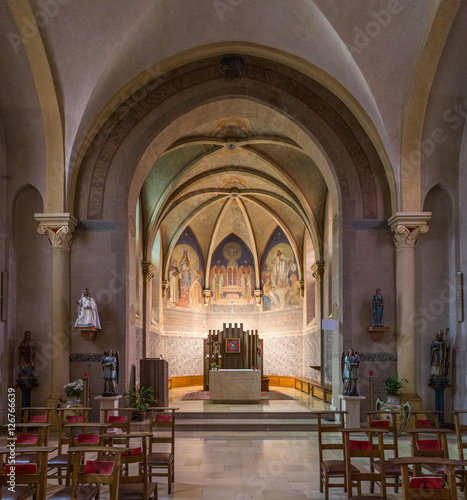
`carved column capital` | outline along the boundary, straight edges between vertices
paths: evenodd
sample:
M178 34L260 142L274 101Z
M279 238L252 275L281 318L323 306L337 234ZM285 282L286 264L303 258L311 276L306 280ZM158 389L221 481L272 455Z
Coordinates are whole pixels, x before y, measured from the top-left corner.
M155 267L151 262L152 261L143 261L142 263L142 267L144 283L149 285L151 281L154 277L156 268Z
M427 222L431 217L431 212L422 212L420 213L397 213L388 220L393 236L393 238L396 249L405 248L414 248L419 236L430 231Z
M211 290L209 289L204 289L202 292L203 297L204 301L204 305L207 306L209 305L209 303L211 295Z
M261 304L261 300L263 293L264 292L260 289L255 289L254 292L255 305L260 306Z
M78 221L68 213L62 214L35 214L35 219L39 222L39 226L37 228L38 233L47 236L52 248L58 248L67 250L71 247L72 239L72 235Z
M170 286L168 281L164 280L162 282L162 298L166 298L168 290L169 290L169 286Z
M312 274L315 279L317 285L322 283L323 282L324 270L324 265L325 265L324 261L316 261L311 267Z

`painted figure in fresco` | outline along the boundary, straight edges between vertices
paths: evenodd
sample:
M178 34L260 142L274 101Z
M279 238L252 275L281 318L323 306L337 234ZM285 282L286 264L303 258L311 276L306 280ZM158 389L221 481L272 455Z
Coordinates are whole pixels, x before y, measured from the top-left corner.
M290 286L291 286L293 290L298 279L298 268L296 263L292 260L288 260L288 279Z
M201 283L202 273L198 270L192 283L189 289L189 308L194 311L198 311L201 310L202 300L202 287Z
M18 350L19 360L19 375L22 377L34 377L35 362L36 352L36 348L35 344L31 339L31 332L27 330L24 333L24 338L20 344Z
M101 395L105 397L116 396L118 395L117 383L118 385L119 363L119 355L118 351L114 351L111 349L105 351L102 361L104 384L104 391Z
M182 258L180 262L180 275L181 287L184 292L188 291L191 285L195 275L194 271L192 270L187 250L183 248L182 254Z
M179 270L177 266L177 260L174 259L171 263L168 270L169 284L169 301L175 305L180 299L180 274Z
M270 302L270 307L277 307L280 305L280 301L279 297L274 293L275 289L271 282L270 273L266 272L263 276L262 282L263 286L263 297L267 297Z
M97 329L97 330L101 330L101 326L98 314L96 302L95 302L89 289L85 288L79 300L74 299L78 306L78 317L75 323L75 328L88 328L93 327Z
M284 288L287 286L288 274L287 256L279 249L277 249L276 255L276 259L273 267L272 280L274 284L275 284L277 288Z
M211 273L212 278L211 281L211 285L212 299L216 302L223 298L223 294L222 290L224 285L224 276L223 274L224 268L218 265L213 267Z
M244 266L242 269L242 274L240 278L240 285L242 289L242 298L246 300L249 304L252 300L253 282L252 284L253 278L251 272L251 268L248 266Z
M349 349L347 354L344 358L343 369L343 378L344 386L343 395L348 396L358 396L357 387L357 375L360 359L357 352L352 349Z
M430 373L432 379L448 379L450 345L447 339L448 328L446 331L446 340L444 337L444 331L439 330L435 339L431 344L431 369Z
M374 296L372 301L373 315L373 326L381 327L383 326L382 322L384 302L383 303L383 298L381 294L381 289L377 288Z

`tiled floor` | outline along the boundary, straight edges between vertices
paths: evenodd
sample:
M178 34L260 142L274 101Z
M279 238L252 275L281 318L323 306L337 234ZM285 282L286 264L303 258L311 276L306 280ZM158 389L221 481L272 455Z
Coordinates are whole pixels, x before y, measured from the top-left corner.
M159 499L173 499L182 500L198 499L227 500L267 500L324 499L324 495L319 492L318 444L316 432L199 432L179 431L176 436L175 481L171 496L168 495L165 478L159 484ZM296 401L270 401L260 405L229 405L230 411L305 411L326 409L321 401L309 398L301 392L281 387L276 389L298 397ZM170 391L170 404L179 408L183 411L227 411L226 405L213 405L205 401L179 401L186 389L175 389ZM400 443L400 456L411 456L408 438L401 436ZM457 458L457 447L454 435L449 437L450 453L451 458ZM331 491L330 499L345 499L347 494L336 489ZM388 500L401 499L401 494L395 494L389 489ZM108 499L108 495L104 492L101 496L102 500ZM52 493L54 486L50 483L48 492ZM196 386L188 390L200 390ZM461 492L458 498L464 498Z

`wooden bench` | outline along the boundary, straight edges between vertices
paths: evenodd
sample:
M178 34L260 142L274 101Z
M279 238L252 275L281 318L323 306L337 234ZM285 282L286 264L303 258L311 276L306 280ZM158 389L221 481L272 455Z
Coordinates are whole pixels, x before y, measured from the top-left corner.
M331 384L323 383L317 380L303 377L290 377L284 376L266 375L269 379L269 386L292 387L305 393L313 397L323 400L324 402L331 403L332 389Z

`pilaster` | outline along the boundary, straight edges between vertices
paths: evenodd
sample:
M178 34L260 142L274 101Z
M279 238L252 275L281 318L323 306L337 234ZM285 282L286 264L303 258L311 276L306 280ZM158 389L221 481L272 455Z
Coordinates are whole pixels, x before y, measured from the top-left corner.
M150 328L152 320L152 281L154 277L156 269L151 261L142 261L143 287L143 309L142 313L143 325L143 350L142 357L146 358L150 357Z
M416 393L415 366L416 359L415 354L415 327L414 323L415 309L415 246L420 235L428 232L429 228L427 222L431 217L431 212L419 212L415 213L397 213L388 220L393 236L396 252L396 292L397 326L396 332L398 361L397 374L399 379L407 379L408 383L403 392L402 399L409 398L415 401L420 399Z
M38 233L46 235L51 245L52 253L52 300L51 323L51 391L47 402L47 406L55 406L59 399L64 394L63 387L69 380L70 329L69 292L70 252L73 232L78 221L68 213L45 213L43 214L35 214L35 218L39 225L37 229Z

